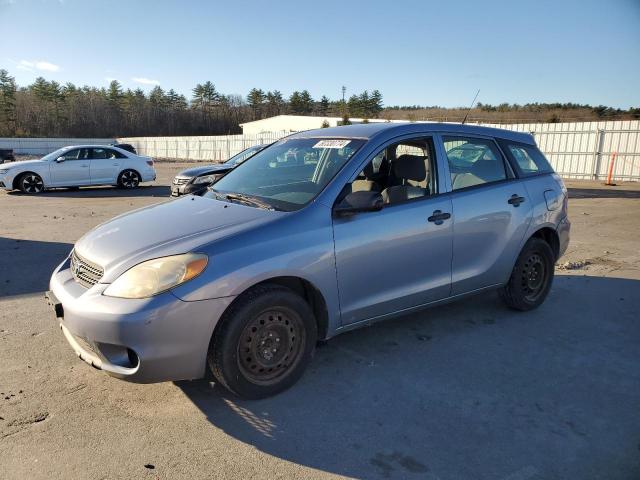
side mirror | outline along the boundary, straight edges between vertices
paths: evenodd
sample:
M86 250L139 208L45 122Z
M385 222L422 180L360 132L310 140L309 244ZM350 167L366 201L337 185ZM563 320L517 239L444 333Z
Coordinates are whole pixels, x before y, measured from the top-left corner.
M380 193L371 191L357 191L349 194L337 205L334 208L334 214L338 216L346 216L355 214L361 212L367 212L378 211L382 209L384 205L384 201Z
M57 160L54 160L58 163L64 162L65 161L65 157L63 156L61 156L55 159Z

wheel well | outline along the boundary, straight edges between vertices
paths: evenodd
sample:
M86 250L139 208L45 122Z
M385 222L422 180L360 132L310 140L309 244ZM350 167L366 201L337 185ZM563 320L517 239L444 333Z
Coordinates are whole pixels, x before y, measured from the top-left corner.
M15 190L19 189L19 185L18 184L20 180L24 175L28 174L32 174L40 176L42 178L40 175L35 172L31 171L24 171L14 177L12 187Z
M328 332L328 313L326 303L322 294L313 284L306 280L298 277L288 276L283 276L279 277L275 277L264 280L250 287L253 288L259 285L270 284L274 284L283 286L292 290L299 294L310 306L315 316L318 330L318 339L325 339Z
M140 179L142 179L141 174L134 168L126 168L119 172L117 179L119 180L122 174L126 171L132 171L136 173Z
M559 256L559 238L557 233L553 228L545 227L533 233L532 237L536 237L541 239L548 243L552 250L554 254L556 261Z

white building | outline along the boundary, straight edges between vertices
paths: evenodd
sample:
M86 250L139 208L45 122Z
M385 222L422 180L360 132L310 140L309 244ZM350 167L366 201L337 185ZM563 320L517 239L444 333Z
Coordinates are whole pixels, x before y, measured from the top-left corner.
M240 124L243 130L243 134L258 134L266 132L295 132L313 129L322 128L324 122L327 122L331 127L340 125L342 121L342 117L299 116L301 115L279 115L276 116ZM351 124L362 123L364 119L360 118L349 118ZM371 123L388 121L383 119L367 119ZM393 120L394 123L403 121Z

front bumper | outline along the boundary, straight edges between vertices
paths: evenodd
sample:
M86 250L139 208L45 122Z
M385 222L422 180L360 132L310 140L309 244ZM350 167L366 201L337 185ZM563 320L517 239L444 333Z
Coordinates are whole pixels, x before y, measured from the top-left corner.
M122 299L101 295L107 284L97 284L88 289L74 281L68 266L69 262L65 261L54 273L51 279L48 299L54 308L64 336L78 356L87 363L115 377L132 382L147 383L201 378L205 373L208 345L215 326L233 297L190 302L182 301L169 292L146 299Z
M206 192L207 188L211 184L194 184L186 183L188 184L176 185L171 185L171 196L174 197L191 194L197 195L201 195Z

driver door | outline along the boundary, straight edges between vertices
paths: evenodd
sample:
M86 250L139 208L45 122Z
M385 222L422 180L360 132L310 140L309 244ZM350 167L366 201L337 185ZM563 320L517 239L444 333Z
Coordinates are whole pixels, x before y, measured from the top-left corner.
M385 192L422 192L412 198L402 199L403 194L387 196L385 205L381 211L359 213L346 217L334 217L333 224L337 278L343 325L378 318L448 297L451 289L452 233L452 217L437 221L438 214L452 214L450 195L438 195L435 152L432 138L422 137L384 147L388 155L378 152L351 185L353 189L361 189L363 184L369 189L379 189L385 199ZM416 160L421 154L425 165L424 169L416 174ZM411 150L423 144L423 154ZM387 157L383 163L378 160L382 155ZM362 176L369 180L362 184Z
M52 185L59 186L81 186L90 184L90 168L89 149L84 148L70 150L60 157L62 161L53 160L50 166L50 172L52 180Z

